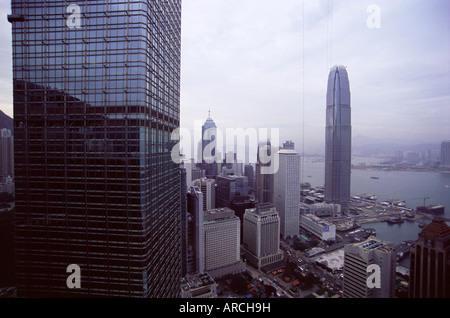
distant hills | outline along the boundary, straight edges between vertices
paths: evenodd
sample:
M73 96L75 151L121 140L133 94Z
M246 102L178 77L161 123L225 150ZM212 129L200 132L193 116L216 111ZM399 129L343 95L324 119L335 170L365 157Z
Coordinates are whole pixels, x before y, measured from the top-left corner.
M378 154L382 153L387 154L393 154L394 151L398 149L406 151L422 152L426 152L431 151L433 155L439 154L440 150L440 142L432 143L423 143L415 142L411 140L389 139L377 139L365 136L358 135L352 139L352 152L355 154Z
M12 134L13 132L13 118L12 118L7 115L2 111L0 109L0 129L6 128L11 130Z

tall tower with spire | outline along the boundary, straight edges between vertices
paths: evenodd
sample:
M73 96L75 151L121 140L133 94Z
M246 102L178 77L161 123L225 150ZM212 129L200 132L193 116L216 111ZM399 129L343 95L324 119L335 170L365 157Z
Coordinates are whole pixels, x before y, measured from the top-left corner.
M206 177L209 179L213 179L217 176L218 170L216 159L217 139L216 141L217 131L217 127L215 123L211 117L211 113L209 109L207 119L202 127L202 167L205 171Z

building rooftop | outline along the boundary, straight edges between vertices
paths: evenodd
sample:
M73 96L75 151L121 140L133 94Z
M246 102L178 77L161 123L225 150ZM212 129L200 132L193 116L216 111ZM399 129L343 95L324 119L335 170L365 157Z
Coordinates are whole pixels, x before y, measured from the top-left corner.
M355 245L361 248L362 248L366 251L380 250L385 252L389 252L393 250L393 246L390 246L390 242L388 242L382 241L373 236L370 236L366 241L359 243L355 243Z
M181 279L181 287L184 291L188 291L188 290L210 285L215 284L215 281L211 278L209 274L205 273L197 275L189 276Z
M424 236L428 239L433 239L438 238L442 239L445 238L450 237L450 228L442 218L436 217L438 218L434 218L432 222L425 227L419 234Z

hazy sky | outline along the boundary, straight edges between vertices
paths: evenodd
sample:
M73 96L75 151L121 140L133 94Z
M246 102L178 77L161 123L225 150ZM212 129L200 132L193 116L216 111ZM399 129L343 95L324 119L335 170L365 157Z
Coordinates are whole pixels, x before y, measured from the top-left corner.
M346 65L349 75L352 97L352 116L353 136L363 135L373 138L437 143L450 137L450 1L446 0L344 0L184 0L182 24L182 59L181 108L182 126L192 130L196 120L204 122L210 109L211 116L220 129L233 128L280 128L281 141L291 139L295 141L297 150L301 150L304 136L306 152L323 152L325 132L325 101L328 70L335 64ZM12 117L11 26L5 18L10 11L9 0L0 3L0 109ZM374 3L380 10L380 28L369 28L367 22L376 12L367 10Z

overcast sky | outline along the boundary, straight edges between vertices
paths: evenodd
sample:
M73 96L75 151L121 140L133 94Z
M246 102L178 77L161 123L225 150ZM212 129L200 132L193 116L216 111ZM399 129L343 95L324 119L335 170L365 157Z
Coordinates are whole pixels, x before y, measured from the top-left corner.
M325 101L328 72L333 65L342 64L348 68L352 97L352 115L353 137L361 135L379 139L406 140L437 143L450 137L450 1L446 0L303 0L184 0L182 23L181 126L193 130L195 120L204 122L210 109L211 116L222 131L228 128L279 128L282 141L290 139L296 142L296 148L301 151L304 137L306 151L323 152L325 132ZM0 109L12 117L11 26L5 17L10 11L9 0L0 3L0 66ZM369 28L367 22L376 12L367 10L374 3L380 10L380 28Z

